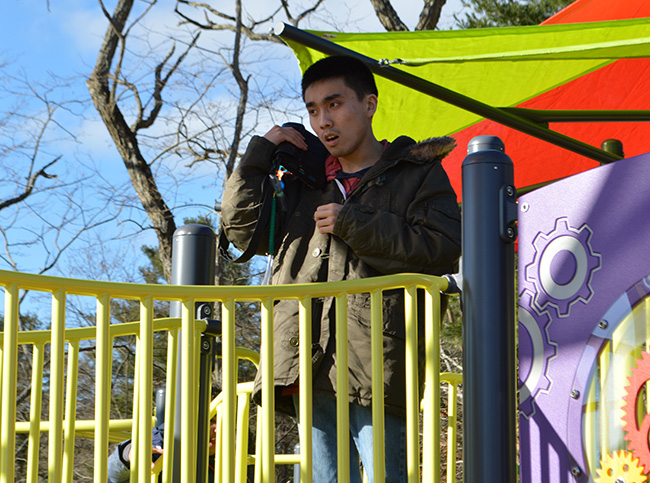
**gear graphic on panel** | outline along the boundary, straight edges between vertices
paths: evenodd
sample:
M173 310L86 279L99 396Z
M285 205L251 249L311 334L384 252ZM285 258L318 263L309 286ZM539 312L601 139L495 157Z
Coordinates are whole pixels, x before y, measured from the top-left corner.
M546 234L541 232L536 235L533 241L535 252L533 260L525 269L525 280L535 286L534 306L539 313L551 307L555 308L559 317L568 317L572 306L579 301L587 303L593 295L591 280L594 272L601 268L601 255L593 251L590 243L593 232L587 224L583 224L579 229L573 228L566 217L556 219L554 230Z
M637 421L639 394L644 388L646 382L650 380L650 354L643 350L641 358L636 360L637 366L632 368L632 374L628 379L628 383L622 409L624 413L622 420L624 423L623 429L625 433L624 438L628 443L628 450L633 452L645 469L650 470L650 449L649 444L650 420L650 414L643 410L644 415L640 423Z
M643 474L643 470L639 465L638 459L634 458L632 454L626 451L616 451L612 454L607 454L600 462L601 467L597 469L598 476L594 480L595 483L643 483L647 481L647 477Z
M529 290L524 290L519 299L519 345L521 350L528 344L527 350L526 363L520 359L519 375L520 379L519 396L519 411L527 418L533 415L535 408L535 399L538 394L549 391L552 382L547 375L549 361L557 355L557 344L551 341L547 330L550 323L550 317L545 313L540 315L533 311L529 311L526 307L532 307L533 297Z

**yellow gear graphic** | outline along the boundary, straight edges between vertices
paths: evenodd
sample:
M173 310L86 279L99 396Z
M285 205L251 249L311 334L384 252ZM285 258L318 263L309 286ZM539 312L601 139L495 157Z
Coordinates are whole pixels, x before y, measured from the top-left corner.
M606 455L600 462L601 468L597 469L598 475L594 480L595 483L643 483L647 481L647 477L643 473L643 469L639 464L639 460L633 457L632 453L621 450L613 453L613 455Z

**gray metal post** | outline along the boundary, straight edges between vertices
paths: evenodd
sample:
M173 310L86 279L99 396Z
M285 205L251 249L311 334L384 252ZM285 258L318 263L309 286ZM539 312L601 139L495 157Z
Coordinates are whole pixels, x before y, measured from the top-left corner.
M495 136L477 136L469 143L468 154L462 165L463 216L462 221L463 256L463 331L464 353L463 400L464 482L469 483L514 483L516 479L516 405L514 247L516 236L516 195L513 183L513 163L505 153L502 141Z
M156 425L159 426L164 423L165 407L166 387L163 387L156 390L155 397L155 407L156 421Z
M210 227L196 224L188 224L177 229L174 233L172 251L172 285L214 285L215 275L216 237L214 232ZM185 410L181 405L181 385L182 335L180 333L178 352L175 423L174 428L174 450L173 479L174 483L180 482L180 470L181 456L180 452L181 438L181 411ZM205 468L207 464L205 457L206 452L205 443L205 437L199 439L197 450L197 465L202 464L197 468ZM207 421L207 407L204 396L199 402L199 421ZM178 302L173 302L170 307L170 317L180 317L182 312L182 304ZM197 481L204 481L205 472L197 470ZM210 388L204 388L201 394L210 393ZM197 301L197 307L201 304Z

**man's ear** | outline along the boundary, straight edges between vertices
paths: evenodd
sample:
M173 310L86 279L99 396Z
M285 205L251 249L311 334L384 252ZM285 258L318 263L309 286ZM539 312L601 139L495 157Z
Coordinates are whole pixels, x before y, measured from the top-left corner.
M376 113L378 104L378 98L375 94L370 94L366 96L366 101L367 109L369 117L371 117Z

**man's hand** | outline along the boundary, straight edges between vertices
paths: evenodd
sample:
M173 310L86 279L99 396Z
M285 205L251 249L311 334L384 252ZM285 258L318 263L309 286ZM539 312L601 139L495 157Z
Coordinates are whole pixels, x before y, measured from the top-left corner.
M308 146L303 135L296 130L290 127L282 127L276 125L268 132L263 137L275 144L276 146L283 142L287 141L299 148L303 150L307 150Z
M322 205L317 208L314 214L314 218L320 234L333 233L333 229L339 213L342 209L342 205L335 203L329 203L331 204Z

